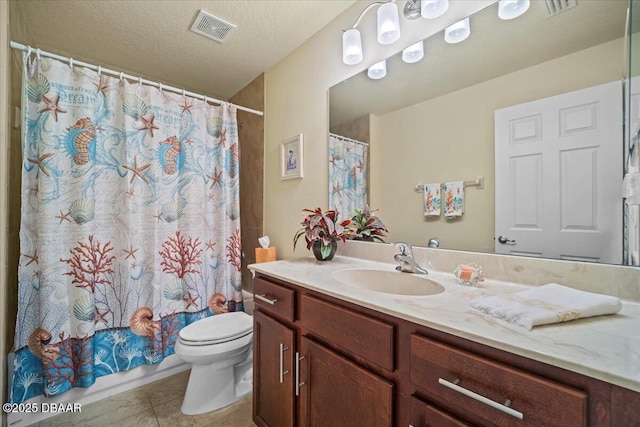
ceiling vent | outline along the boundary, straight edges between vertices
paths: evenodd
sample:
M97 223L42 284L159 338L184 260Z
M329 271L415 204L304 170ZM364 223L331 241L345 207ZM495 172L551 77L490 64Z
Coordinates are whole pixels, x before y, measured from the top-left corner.
M235 31L236 26L203 10L200 10L191 28L192 31L221 43L225 43L230 36Z
M545 0L548 11L550 17L554 16L571 8L576 6L576 0Z

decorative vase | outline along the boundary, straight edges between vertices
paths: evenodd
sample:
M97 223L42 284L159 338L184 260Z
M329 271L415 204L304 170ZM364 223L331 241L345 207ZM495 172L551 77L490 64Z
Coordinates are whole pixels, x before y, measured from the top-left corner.
M335 255L337 248L337 241L331 241L330 245L330 253L323 259L322 252L322 242L319 240L317 240L312 242L312 250L315 256L318 261L328 261L332 260Z

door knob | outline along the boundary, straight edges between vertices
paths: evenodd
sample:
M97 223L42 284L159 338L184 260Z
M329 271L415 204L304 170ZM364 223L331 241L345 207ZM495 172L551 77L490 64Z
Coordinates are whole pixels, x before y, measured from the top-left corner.
M511 243L515 243L515 240L508 239L507 237L501 235L500 237L499 235L497 239L499 243L504 244Z

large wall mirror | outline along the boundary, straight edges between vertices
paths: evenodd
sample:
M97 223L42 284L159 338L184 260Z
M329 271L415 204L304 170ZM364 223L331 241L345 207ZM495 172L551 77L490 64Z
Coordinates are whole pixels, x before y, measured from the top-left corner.
M628 0L577 0L576 5L558 13L549 10L546 1L534 0L525 15L508 21L499 19L497 2L470 17L471 34L465 41L455 44L445 43L442 31L424 40L424 58L415 64L404 63L399 53L387 59L387 76L378 80L369 79L365 70L330 88L330 132L369 143L369 206L374 207L389 229L388 242L405 241L425 247L431 237L438 237L441 248L494 253L498 234L495 217L511 207L496 205L501 199L501 184L536 173L535 164L505 175L496 168L496 111L613 82L621 105L626 63L625 35ZM539 195L543 203L524 205L520 213L529 214L527 206L532 206L537 216L564 218L571 212L578 218L575 228L568 227L559 239L577 246L605 245L603 233L588 243L584 238L591 228L614 222L615 245L604 250L612 256L568 256L550 251L519 251L518 245L502 253L623 264L623 201L621 193L623 173L623 150L622 107L613 132L616 167L612 170L595 167L579 179L568 179L558 184L563 188L551 196ZM484 187L467 186L464 192L464 215L451 219L424 215L424 194L415 190L417 184L471 181L484 177ZM609 148L604 144L584 155L569 157L564 155L573 147L553 156L567 157L563 167L580 172L590 157L607 157ZM601 125L600 116L609 109L600 105L590 110L562 116L576 129L580 129L586 119ZM602 199L611 209L586 213L582 206L586 187L588 196ZM612 192L599 184L599 176L614 176L615 188ZM525 136L536 132L535 125L524 124L518 132ZM551 199L559 199L567 194L577 194L563 203L546 203ZM532 194L541 191L534 183L524 189ZM551 246L559 246L552 239Z

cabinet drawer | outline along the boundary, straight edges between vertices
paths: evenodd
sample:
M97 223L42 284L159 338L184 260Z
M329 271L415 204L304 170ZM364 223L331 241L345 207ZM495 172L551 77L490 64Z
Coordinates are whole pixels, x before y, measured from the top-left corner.
M290 322L294 322L294 313L295 291L291 289L281 286L258 277L254 279L254 294L255 304L263 310Z
M418 335L411 334L411 345L410 379L413 384L426 392L443 405L470 413L496 426L586 426L587 394L581 391L497 362Z
M461 420L431 404L425 402L413 396L411 398L411 409L410 426L415 427L426 427L430 426L447 427L471 427L472 425Z
M301 295L300 302L300 318L303 326L313 333L346 350L351 353L390 371L394 370L394 357L393 353L394 335L394 326L368 317L336 305L305 295Z

